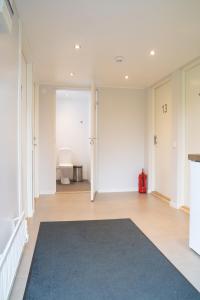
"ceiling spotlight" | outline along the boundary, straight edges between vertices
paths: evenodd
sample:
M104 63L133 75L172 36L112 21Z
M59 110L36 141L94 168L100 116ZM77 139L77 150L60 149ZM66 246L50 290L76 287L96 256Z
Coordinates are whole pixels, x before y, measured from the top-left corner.
M150 56L155 56L155 50L151 50L150 52Z
M115 62L118 63L122 63L124 61L124 57L120 56L116 56L115 58Z
M125 75L125 79L128 80L129 78L129 76L127 75Z
M74 77L74 73L72 71L70 74L71 77Z
M74 48L77 50L80 50L81 49L81 45L79 44L75 44Z

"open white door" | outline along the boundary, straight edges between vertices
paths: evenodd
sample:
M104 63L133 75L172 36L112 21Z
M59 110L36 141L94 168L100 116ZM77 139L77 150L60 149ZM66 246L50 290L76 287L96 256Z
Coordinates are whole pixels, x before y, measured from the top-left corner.
M96 177L97 171L97 95L96 88L94 84L92 84L91 90L91 94L90 113L90 145L91 151L90 149L91 157L91 201L94 201L95 199L96 194L97 190L97 175Z
M32 217L34 213L34 207L33 186L33 116L34 118L33 111L33 100L34 96L33 85L33 73L32 64L28 62L27 67L27 217Z
M35 198L39 198L39 144L38 146L39 142L39 84L35 84L34 89L33 109L33 199Z

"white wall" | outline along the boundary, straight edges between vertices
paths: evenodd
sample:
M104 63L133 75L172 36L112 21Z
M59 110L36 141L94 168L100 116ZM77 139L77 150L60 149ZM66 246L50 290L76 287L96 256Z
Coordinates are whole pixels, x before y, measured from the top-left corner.
M99 113L98 123L99 139L98 143L99 147L98 153L99 151L98 163L99 167L98 186L98 191L131 191L137 189L137 180L138 174L144 166L145 122L146 91L142 90L121 89L103 88L99 90L99 103L98 107Z
M0 155L0 189L1 193L0 202L0 217L12 217L18 215L18 202L19 198L18 191L18 182L19 178L18 167L18 118L19 92L18 85L20 65L21 65L20 59L21 55L20 51L21 47L20 42L19 21L15 15L13 22L14 21L12 33L8 34L0 32L0 134L1 138Z
M39 95L39 188L40 194L52 194L56 192L56 157L55 153L56 145L56 122L55 118L56 102L56 93L54 88L45 86L40 86Z
M89 105L90 101L91 93L87 91L58 90L56 93L56 137L57 159L60 148L70 148L72 151L72 161L74 165L83 165L83 179L89 179L90 169L90 158L89 135Z

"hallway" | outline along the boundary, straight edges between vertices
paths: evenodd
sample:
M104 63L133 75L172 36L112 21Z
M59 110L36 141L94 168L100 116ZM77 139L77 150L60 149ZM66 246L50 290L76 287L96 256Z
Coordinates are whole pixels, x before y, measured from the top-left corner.
M29 229L30 239L25 249L10 299L13 300L22 300L24 291L38 232L40 221L61 221L107 219L130 218L161 251L177 268L200 292L200 284L199 279L200 265L199 256L192 251L188 249L188 230L189 220L188 215L181 211L169 207L168 204L157 199L150 195L138 195L138 193L118 193L98 194L96 201L94 203L90 202L90 194L86 193L62 194L57 194L54 196L44 196L39 198L36 202L36 212L34 218L29 221Z
M41 222L84 220L104 220L130 218L139 228L195 287L200 291L200 192L199 188L200 168L200 139L196 128L200 128L200 34L200 1L196 0L150 0L119 1L69 0L50 1L28 0L0 0L0 114L2 143L0 159L1 171L0 230L0 300L22 300L25 289L39 228ZM158 260L153 263L159 270L151 269L146 263L139 281L144 287L144 277L150 282L158 276L161 282L153 285L159 288L157 300L161 299L159 292L165 293L162 284L167 285L167 291L175 291L167 283L167 279L175 282L172 276L165 274L161 278ZM133 269L138 275L145 260L141 249L145 249L147 261L153 258L145 245L134 251L127 247L127 254L140 254L141 258L137 272L135 263L127 263L131 275ZM60 240L73 241L57 231L58 242L52 241L57 252L57 244L63 249L70 249L65 245L61 245ZM57 257L62 258L66 265L65 271L69 272L69 263L62 255L54 254L50 260L46 254L47 265ZM125 234L116 228L117 244ZM103 251L101 242L97 247L109 261L108 251ZM131 238L137 236L133 233L122 245L133 244ZM116 265L118 270L122 270L118 264L123 258L123 252ZM42 238L46 249L51 252L46 240ZM138 185L146 194L138 194ZM77 257L91 257L81 252ZM97 258L90 265L98 266ZM108 273L112 275L117 273L111 268ZM46 237L53 238L51 229ZM167 200L169 204L159 199L155 195ZM40 290L41 278L37 287L35 291ZM76 183L67 185L72 178ZM132 283L137 281L124 276ZM71 242L72 253L76 252ZM79 268L76 273L82 278ZM146 274L146 270L151 270L151 275ZM36 300L45 300L40 295ZM54 268L51 273L58 275ZM172 300L166 292L165 297ZM41 268L45 265L42 258ZM75 290L74 285L68 285ZM182 293L187 296L183 288ZM88 252L91 256L91 247ZM123 294L122 299L127 299Z

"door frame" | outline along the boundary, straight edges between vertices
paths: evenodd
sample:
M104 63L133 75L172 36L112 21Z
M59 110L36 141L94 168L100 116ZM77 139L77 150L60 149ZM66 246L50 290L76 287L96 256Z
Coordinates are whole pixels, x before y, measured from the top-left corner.
M91 187L91 201L94 202L95 200L98 188L98 147L97 149L98 141L98 91L96 88L95 84L93 83L91 87L91 91L90 112L90 138L89 136L90 142L90 165L91 169L90 171L90 175L91 183L90 181Z
M198 66L200 66L200 58L198 58L188 64L182 68L182 85L183 83L182 89L183 93L184 113L184 126L185 124L184 133L184 145L185 145L183 154L184 156L184 178L183 197L183 201L182 205L186 206L185 205L186 200L189 195L188 190L189 192L189 177L188 158L188 124L189 120L188 115L188 109L189 105L188 104L189 100L188 93L188 86L187 75L189 71Z
M176 126L173 129L173 134L175 133L175 137L173 136L173 145L176 140L175 151L172 158L175 164L174 171L174 179L172 187L172 197L169 205L175 208L179 208L184 205L184 183L185 159L184 160L185 152L185 105L183 95L184 88L183 75L182 69L176 71L154 85L149 89L148 106L148 127L148 162L149 184L149 188L148 192L151 193L155 190L155 149L154 145L155 123L155 89L169 81L171 81L172 87L172 115L174 111L178 107L175 117L176 122L174 122L174 115L173 116L173 126ZM181 113L179 113L179 109L181 109Z
M149 185L148 192L151 193L156 190L155 189L155 185L156 177L155 179L156 169L156 165L155 161L156 155L156 151L154 143L155 129L156 131L155 120L156 115L155 110L156 109L155 102L156 98L155 93L156 89L167 83L172 80L170 75L152 86L149 91L148 100L148 126L149 130L148 135L149 136L148 143L149 144L148 151L148 155Z
M187 88L187 72L198 65L200 65L200 58L198 58L193 61L187 64L156 84L149 88L148 92L148 155L147 153L148 159L149 187L148 192L151 193L155 188L155 152L153 138L154 140L155 124L155 89L164 83L169 80L173 80L173 87L175 86L175 95L173 95L173 101L178 99L179 103L179 108L181 111L177 117L178 121L176 125L177 137L177 152L176 156L177 164L175 172L176 180L176 187L174 187L173 200L170 205L176 208L179 208L185 205L187 194L185 186L188 185L188 172L187 165L188 161L187 152L188 147L187 142L187 128L188 120L187 113L188 109Z
M33 182L33 163L32 156L33 158L32 150L33 121L33 105L34 101L33 84L33 74L32 63L29 63L26 56L20 47L19 56L20 54L19 64L20 62L19 71L19 81L18 83L19 87L18 98L19 96L18 117L18 169L18 213L20 217L24 212L25 216L29 218L33 216L34 212ZM22 173L22 159L23 161L22 152L22 119L24 116L26 119L26 142L23 149L26 153L26 162L24 171L26 178L26 182L23 182ZM26 67L26 110L25 115L23 115L22 106L22 55L25 61ZM23 211L22 207L22 203L23 191L24 187L26 191L25 199L23 200L25 206Z
M173 101L172 92L172 80L171 76L156 84L153 88L154 90L153 96L154 95L153 103L154 107L154 137L155 137L157 133L156 130L156 90L169 83L170 83L171 93L171 102ZM168 196L158 193L160 192L156 190L156 146L153 142L154 161L154 169L153 167L154 173L154 188L153 192L161 197L162 197L168 201L171 202L172 199L167 197ZM171 110L173 110L173 108L171 105ZM171 136L172 138L172 133Z
M40 84L36 83L34 85L34 89L33 108L33 197L35 198L39 198L39 85Z
M56 91L59 90L66 90L83 91L87 91L91 93L91 97L92 95L91 88L77 87L61 86L54 86L55 94L55 140L56 138ZM96 187L98 191L98 179L97 181L98 175L98 139L97 141L98 133L98 129L96 132L96 140L95 138L96 146L96 170L95 174L96 178ZM56 141L55 144L55 150L54 148L55 154L55 168L57 167L56 162L56 151L57 153L56 145ZM89 112L89 129L91 125L91 112ZM97 127L98 117L98 109L97 109L96 110L96 125ZM98 93L98 89L95 87L96 98L97 98ZM88 138L88 144L91 139L90 135L90 131L89 133ZM92 177L91 170L90 171L90 185L91 183L91 175ZM90 167L91 165L91 153L90 151ZM96 100L96 109L97 107L98 105L98 101ZM91 101L90 99L89 108L90 110ZM56 171L55 173L55 183L56 181ZM91 190L93 189L90 189L90 193L91 195Z
M22 50L21 43L19 43L18 54L18 59L19 63L18 70L18 79L19 77L18 84L18 175L18 217L20 217L24 212L22 209L22 193L23 195L22 186L23 182L22 177L22 56L24 56ZM19 25L19 31L20 39L21 41L22 33L22 27L20 22Z

